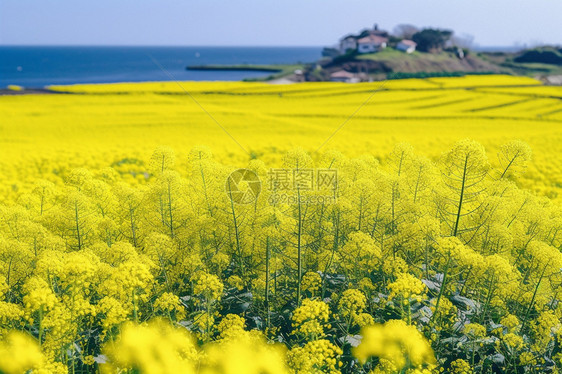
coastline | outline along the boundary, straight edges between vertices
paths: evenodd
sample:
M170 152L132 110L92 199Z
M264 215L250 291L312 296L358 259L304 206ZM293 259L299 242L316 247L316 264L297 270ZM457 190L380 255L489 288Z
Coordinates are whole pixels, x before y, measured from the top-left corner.
M190 65L186 67L187 70L200 71L247 71L270 72L279 72L283 70L287 65L247 65L243 64L237 65L224 65L217 64L213 65Z
M297 71L303 71L307 64L296 63L294 64L236 64L232 65L226 64L190 65L186 66L186 70L193 71L221 71L258 72L271 73L270 75L263 77L245 78L241 81L256 81L276 83L286 82L287 83L296 83L299 81L295 75Z
M22 88L18 90L7 88L0 88L0 96L15 96L19 95L42 94L65 94L65 92L55 91L49 89L45 87L43 88Z

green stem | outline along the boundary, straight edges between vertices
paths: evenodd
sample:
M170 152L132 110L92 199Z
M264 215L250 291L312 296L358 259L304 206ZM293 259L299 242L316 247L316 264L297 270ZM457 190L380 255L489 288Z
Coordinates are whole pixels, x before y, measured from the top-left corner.
M269 282L270 268L269 270L270 262L270 254L269 241L269 237L267 237L266 240L266 266L265 293L265 297L266 319L266 328L270 328L270 315L269 294Z
M133 311L134 320L137 324L138 322L138 318L137 307L136 303L135 290L133 289L132 293Z
M411 311L409 299L406 306L407 310L407 319L408 325L411 325Z
M42 345L43 331L42 321L43 317L43 306L41 306L39 310L38 327L38 339L40 347Z
M458 231L458 228L460 220L462 209L466 179L468 160L468 154L465 159L464 167L463 172L462 183L459 200L458 207L457 215L455 225L453 231L452 236L456 236Z
M492 297L493 289L494 277L492 273L491 278L489 283L488 294L485 301L484 307L482 312L481 323L484 324L485 318L489 304L490 304Z
M300 198L300 190L301 189L297 188L298 208L298 221L297 244L297 266L298 270L297 289L297 295L296 299L297 303L297 306L300 306L301 298L301 293L302 271L302 255L301 250L302 250L301 246L302 226L302 210Z
M536 286L530 303L529 306L526 311L522 324L521 331L522 335L525 331L526 325L536 297L541 282L547 269L548 263L544 268L538 281Z
M449 269L450 261L451 263L451 257L449 253L449 257L444 271L442 284L436 301L435 310L429 322L430 327L431 325L434 320L434 318L437 314L439 310L439 305L443 294L446 287L446 282Z

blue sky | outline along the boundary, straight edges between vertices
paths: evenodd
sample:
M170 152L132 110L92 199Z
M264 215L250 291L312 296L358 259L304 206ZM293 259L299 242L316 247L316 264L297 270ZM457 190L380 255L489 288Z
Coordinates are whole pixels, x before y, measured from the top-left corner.
M214 46L269 45L314 46L333 44L341 35L371 26L376 22L383 28L391 30L396 24L403 23L454 29L456 33L473 35L477 44L486 46L504 46L516 44L562 43L562 0L311 0L54 0L0 0L0 44L53 45L209 45Z

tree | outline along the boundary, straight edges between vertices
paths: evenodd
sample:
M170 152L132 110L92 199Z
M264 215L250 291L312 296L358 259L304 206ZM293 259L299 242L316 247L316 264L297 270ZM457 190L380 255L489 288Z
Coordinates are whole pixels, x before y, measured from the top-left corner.
M397 37L404 39L411 39L419 30L416 26L409 24L398 24L393 30L394 35Z
M412 36L412 40L417 43L417 49L423 52L437 52L444 48L445 44L452 36L453 32L449 30L429 29L424 29L421 31L416 33Z

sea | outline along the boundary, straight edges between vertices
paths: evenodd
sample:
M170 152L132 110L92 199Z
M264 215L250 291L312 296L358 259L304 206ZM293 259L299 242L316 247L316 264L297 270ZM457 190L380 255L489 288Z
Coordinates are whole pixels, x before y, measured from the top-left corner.
M0 46L0 89L10 85L17 85L27 88L42 88L49 85L62 85L88 83L134 82L179 80L184 81L234 81L271 75L267 72L243 71L192 71L185 69L189 65L223 64L227 65L240 64L282 64L314 62L321 57L322 47L145 47L55 46Z

